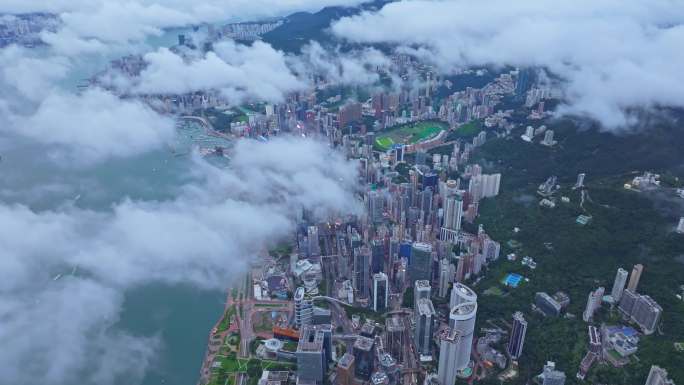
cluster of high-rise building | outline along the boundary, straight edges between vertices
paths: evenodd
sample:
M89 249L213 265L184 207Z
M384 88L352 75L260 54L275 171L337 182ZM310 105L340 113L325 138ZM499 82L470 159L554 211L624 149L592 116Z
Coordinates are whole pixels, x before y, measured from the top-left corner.
M626 289L622 290L618 304L618 308L625 318L629 319L640 327L643 333L647 335L653 334L656 330L661 318L663 310L661 306L654 300L650 296L637 293L637 289L640 278L643 271L643 265L639 264L634 266ZM624 273L618 271L613 291L619 291L623 281Z
M270 22L248 22L227 24L219 28L211 27L208 32L210 37L214 40L227 38L235 40L257 40L264 34L273 30L283 24L282 19Z
M26 14L6 14L0 15L0 47L4 47L13 44L21 45L30 47L43 44L40 34L45 31L53 32L57 30L61 22L57 15L45 13L30 13Z
M494 107L498 104L504 96L512 94L515 90L516 71L499 75L494 81L479 89L477 88L467 87L465 90L456 92L445 99L443 104L439 108L437 116L451 125L455 127L473 120L480 119L484 119L490 116L494 113Z

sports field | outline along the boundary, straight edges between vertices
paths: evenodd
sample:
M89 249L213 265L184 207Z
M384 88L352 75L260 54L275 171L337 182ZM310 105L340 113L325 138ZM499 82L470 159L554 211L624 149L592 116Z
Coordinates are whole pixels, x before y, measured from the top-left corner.
M503 280L502 283L507 286L515 288L517 288L523 279L521 275L513 273L509 273Z
M381 133L376 139L376 146L383 151L392 147L392 145L399 143L406 143L413 144L432 137L441 131L447 128L446 124L439 122L428 121L430 122L424 122L410 123L393 127Z

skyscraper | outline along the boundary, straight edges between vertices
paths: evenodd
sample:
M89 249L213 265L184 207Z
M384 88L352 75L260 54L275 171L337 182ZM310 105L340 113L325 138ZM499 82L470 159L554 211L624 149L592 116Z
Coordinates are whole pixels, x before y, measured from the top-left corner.
M516 312L513 316L513 326L510 337L508 347L508 352L512 359L517 359L521 356L525 339L527 327L527 322L521 312Z
M648 376L645 385L675 385L674 381L668 378L668 374L666 370L655 365L652 365Z
M339 385L354 385L354 372L355 368L354 361L354 356L347 352L338 360L337 369L337 380Z
M548 316L558 316L561 314L562 308L561 304L555 299L544 292L537 292L535 295L535 306Z
M295 292L293 299L294 299L295 311L295 324L297 328L301 330L305 326L310 325L311 323L313 312L313 304L310 298L306 295L304 287L298 287Z
M383 218L385 198L382 192L374 190L369 192L368 197L369 210L369 214L371 222L376 223L382 222Z
M633 322L637 323L642 330L644 334L649 335L655 332L663 312L662 307L649 296L637 294L626 288L623 294L620 302L618 308L623 315L630 318Z
M605 290L603 287L599 287L597 290L590 292L588 298L584 313L583 314L583 319L585 322L589 322L593 320L593 316L595 312L601 305L602 298Z
M439 289L438 293L439 297L445 297L448 292L449 286L451 282L453 275L453 269L452 265L447 258L443 258L440 262L439 285Z
M477 302L477 296L475 292L467 286L459 282L454 283L451 294L449 306L451 310L456 306L462 303L469 302Z
M386 319L386 334L385 349L399 362L404 362L404 352L406 340L405 341L406 331L406 325L402 317L396 315Z
M362 298L368 298L369 294L369 288L371 276L370 275L370 250L365 247L354 249L353 284L358 296Z
M307 244L308 248L307 252L309 257L316 256L320 255L321 250L320 249L319 239L318 228L317 226L309 226L307 229Z
M371 241L371 273L375 274L383 271L385 259L385 247L384 242L380 239L375 239Z
M419 354L429 356L431 355L431 343L433 332L435 312L434 307L431 300L427 299L418 299L416 304L415 323L415 336L414 336L416 348Z
M389 301L388 278L386 274L381 272L373 275L373 310L377 312L386 310L388 306Z
M638 297L638 294L633 293L630 289L624 290L619 303L618 308L625 316L629 317L631 314Z
M310 383L322 384L324 378L326 366L324 348L324 334L318 332L311 326L303 326L296 353L297 365L297 376L300 381Z
M463 200L461 194L452 194L454 195L447 196L444 202L443 227L452 230L460 230L463 214Z
M619 268L617 271L612 290L611 295L613 299L613 303L617 304L620 300L624 289L628 274L628 272L622 268Z
M411 281L422 280L431 280L432 272L432 248L430 244L422 243L414 243L412 248L411 257L411 262L409 266L409 276Z
M355 376L364 380L369 380L374 367L374 357L373 352L374 340L371 338L359 336L354 343L353 349L355 368Z
M437 377L440 385L455 384L459 370L454 363L462 360L460 356L461 352L459 348L461 337L457 331L450 328L448 328L440 332L440 352L438 366L438 373Z
M338 121L340 129L346 129L352 123L357 122L361 120L361 112L362 108L360 103L353 102L341 107L340 108L338 114Z
M431 290L430 281L426 280L417 280L414 284L414 306L417 304L419 299L430 299L431 295Z
M554 139L554 131L552 130L546 130L544 138L541 143L542 144L546 146L552 146L556 144L557 143Z
M654 333L662 316L663 308L648 295L639 295L631 313L631 319L639 325L645 335L649 335Z
M465 369L469 364L475 326L477 307L477 302L465 302L459 304L452 308L449 314L449 326L453 331L457 332L460 337L456 343L457 355L458 359L449 363L459 370Z
M639 264L637 264L633 267L627 288L634 293L638 292L637 291L637 287L643 270L643 265Z

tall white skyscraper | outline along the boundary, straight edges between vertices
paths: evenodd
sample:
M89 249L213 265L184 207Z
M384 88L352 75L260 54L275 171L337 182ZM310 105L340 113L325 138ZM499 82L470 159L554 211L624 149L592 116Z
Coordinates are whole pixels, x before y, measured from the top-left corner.
M589 322L593 320L593 316L596 310L600 308L603 295L605 290L603 287L599 287L597 290L590 292L585 310L583 314L583 319L585 322Z
M613 303L617 304L620 300L628 277L628 272L622 268L619 268L617 271L612 290L611 295L613 299Z
M497 173L498 174L487 174L473 175L470 180L469 185L469 191L474 201L478 201L483 198L494 197L499 194L501 174Z
M521 137L524 141L531 142L534 137L534 128L531 126L527 126L525 132Z
M464 302L452 308L449 315L449 327L453 330L457 331L460 336L460 338L457 344L459 353L458 356L459 359L452 363L459 370L466 368L470 359L476 317L477 307L477 302Z
M458 303L451 308L449 315L449 327L440 334L440 357L438 365L438 378L441 384L454 384L459 372L468 367L470 360L477 308L476 297L472 290L461 284L456 284L460 286L453 289L457 291L455 295L452 293L452 302Z
M554 131L552 130L547 130L545 133L544 139L542 140L541 144L547 146L552 146L556 144L557 143L554 139Z
M298 287L295 292L293 299L294 299L295 309L295 324L298 329L311 324L313 313L313 304L311 300L305 293L304 287Z
M477 302L477 295L473 290L466 286L458 282L454 283L451 294L449 307L452 309L456 306L462 303L469 302Z
M460 230L463 214L463 202L462 198L460 194L448 195L444 203L444 216L443 227L452 230Z
M438 367L438 379L440 384L455 384L459 371L458 367L453 363L461 361L460 354L461 354L460 347L461 336L458 331L450 328L441 331L439 340L440 348Z

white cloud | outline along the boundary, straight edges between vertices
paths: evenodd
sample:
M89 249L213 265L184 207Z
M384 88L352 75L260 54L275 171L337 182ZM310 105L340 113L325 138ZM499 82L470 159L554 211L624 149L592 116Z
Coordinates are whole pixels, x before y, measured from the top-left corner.
M79 163L99 161L111 157L123 157L142 153L159 147L171 140L175 134L173 120L158 114L138 101L130 100L122 100L108 92L98 89L90 89L78 95L53 90L40 103L35 111L27 116L19 115L13 116L13 123L0 129L7 133L27 137L37 142L52 146L51 154L68 161Z
M25 206L0 204L0 248L4 251L0 263L0 336L4 344L0 356L0 377L16 385L39 382L49 385L79 382L110 384L125 378L127 384L135 384L140 380L155 351L155 339L135 337L111 331L121 312L122 297L126 290L149 283L188 284L202 288L224 288L243 272L248 262L270 245L291 235L294 230L294 219L303 208L320 214L358 212L359 204L354 197L355 165L322 144L307 140L282 138L265 143L244 140L236 144L229 169L222 171L196 158L196 179L174 198L162 201L123 201L114 205L111 211L94 211L68 206L46 211L34 211ZM67 273L57 282L50 278L58 272L68 272L77 264L79 273L76 277Z
M567 80L567 106L563 106L562 112L585 114L599 120L610 128L628 124L625 110L634 107L651 107L657 105L684 106L684 89L676 85L684 82L684 73L678 68L684 65L684 52L676 47L684 38L684 8L669 0L623 2L615 0L597 2L587 0L550 2L543 0L515 1L492 0L476 2L458 0L450 1L417 0L388 4L379 11L342 19L332 25L335 34L355 42L388 42L398 45L420 45L428 48L432 60L446 70L453 66L470 65L486 65L543 66Z
M307 46L303 47L301 56L291 58L291 62L299 72L306 74L316 74L324 76L327 80L336 84L359 85L373 85L380 80L378 69L388 69L391 65L391 61L382 53L376 49L370 48L343 53L338 49L330 50L323 47L317 42L311 41Z
M256 42L250 46L238 44L231 41L215 44L214 50L197 59L186 60L165 48L146 54L143 59L148 63L148 67L141 73L139 78L133 79L132 92L150 94L177 94L210 89L219 90L233 102L238 102L247 97L271 101L281 101L285 93L304 88L305 84L292 73L286 64L283 53L262 42Z
M0 83L3 93L0 98L27 98L34 101L42 100L47 92L52 88L55 82L65 77L69 70L71 64L66 58L57 56L41 57L27 49L15 46L10 46L0 51Z

